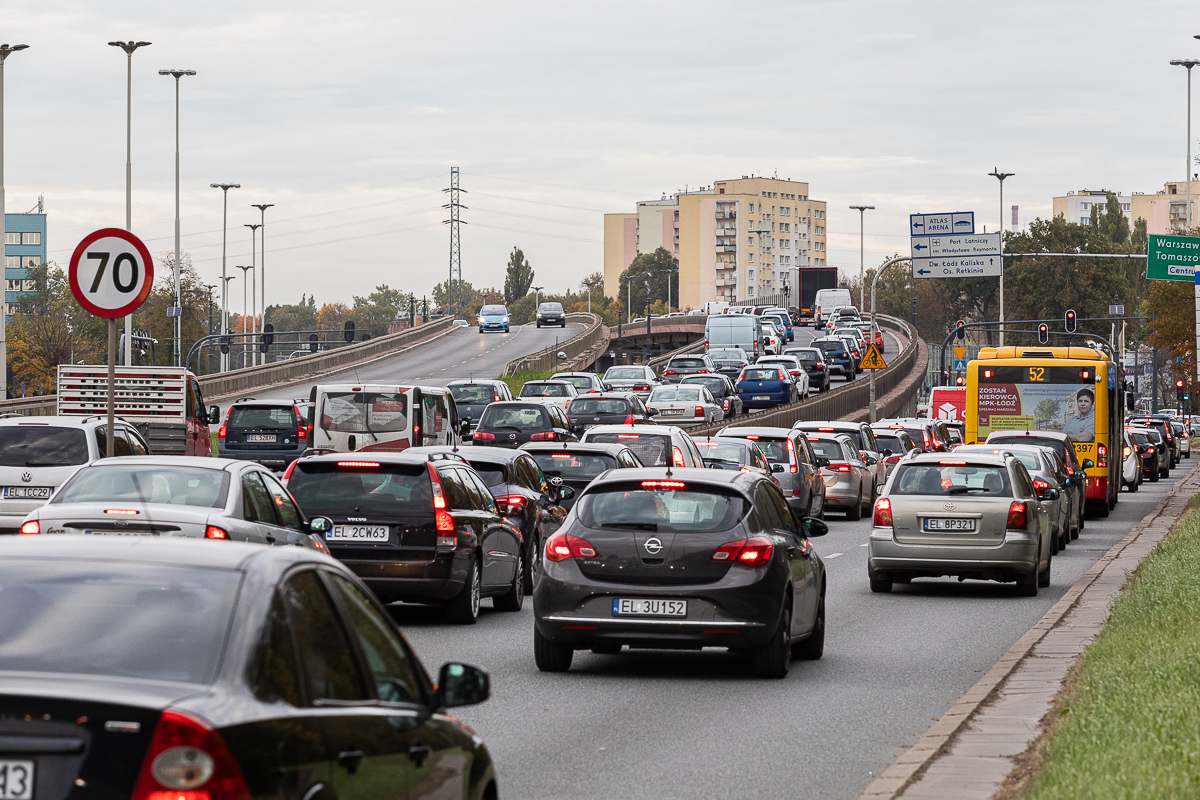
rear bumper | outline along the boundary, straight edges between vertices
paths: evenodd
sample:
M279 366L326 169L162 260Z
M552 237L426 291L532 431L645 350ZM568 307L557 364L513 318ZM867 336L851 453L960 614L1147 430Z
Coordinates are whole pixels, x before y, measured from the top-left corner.
M1108 501L1108 485L1109 481L1107 477L1095 477L1089 476L1087 480L1086 499L1090 501Z
M365 582L384 602L401 601L424 603L441 603L449 601L460 593L465 583L474 553L470 547L438 552L432 560L422 562L355 559L342 559L338 557L337 544L329 547L332 556L340 561Z
M751 394L739 393L739 398L742 402L744 408L770 408L790 401L790 392L758 392ZM755 400L750 398L766 396L768 400Z
M966 576L1005 580L1027 577L1037 571L1039 543L1036 539L1006 539L1001 545L976 547L967 545L918 545L897 543L894 539L875 538L874 532L868 544L868 573L873 574L881 571L900 572L923 577Z
M223 458L252 461L264 464L281 464L285 466L302 456L305 449L303 445L293 449L251 450L245 450L218 442L218 456Z

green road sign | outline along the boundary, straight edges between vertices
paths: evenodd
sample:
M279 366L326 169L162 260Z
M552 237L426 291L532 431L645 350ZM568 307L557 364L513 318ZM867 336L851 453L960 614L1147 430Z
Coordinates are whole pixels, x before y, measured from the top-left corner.
M1200 237L1151 235L1148 242L1146 275L1148 279L1194 282L1197 270L1200 266Z

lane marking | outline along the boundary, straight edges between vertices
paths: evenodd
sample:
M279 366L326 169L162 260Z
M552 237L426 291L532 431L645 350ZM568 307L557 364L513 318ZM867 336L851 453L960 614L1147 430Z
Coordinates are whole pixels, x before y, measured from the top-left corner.
M825 556L825 560L830 560L844 555L844 553L835 553Z
M858 546L862 547L867 547L869 543L863 543Z

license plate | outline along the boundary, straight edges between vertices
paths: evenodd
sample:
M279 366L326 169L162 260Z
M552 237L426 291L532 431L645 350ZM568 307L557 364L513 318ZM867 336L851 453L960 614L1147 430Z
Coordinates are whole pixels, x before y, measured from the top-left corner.
M85 530L84 535L121 536L152 536L156 535L153 531L136 530L131 531L125 530L100 530L96 531L90 530ZM0 800L3 800L3 796L0 794Z
M771 399L769 395L759 395L757 396L752 396L752 400L757 401L763 401Z
M684 414L684 410L680 409L665 409L661 412L663 416L681 416Z
M0 760L0 800L30 800L33 796L33 788L35 767L33 761Z
M51 487L3 487L3 499L48 499L52 491Z
M613 599L613 615L653 616L686 617L687 613L687 601L679 600L637 599Z
M328 541L387 541L389 530L387 526L349 526L335 525L330 533L325 536Z
M277 440L277 435L273 434L248 434L246 438L248 443L275 443Z
M949 518L924 518L924 530L931 531L962 531L973 532L976 528L974 519Z

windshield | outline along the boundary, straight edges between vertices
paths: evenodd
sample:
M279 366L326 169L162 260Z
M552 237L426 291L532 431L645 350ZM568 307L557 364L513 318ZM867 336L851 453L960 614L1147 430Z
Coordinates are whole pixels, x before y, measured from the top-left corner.
M601 454L559 453L534 453L533 456L545 475L553 477L574 478L591 480L608 470L616 467L616 459L612 456Z
M709 461L722 462L730 464L740 464L748 462L747 451L745 447L736 444L717 442L711 441L699 441L695 443L704 460Z
M605 375L606 380L614 379L619 380L645 380L645 373L643 367L613 367L608 370Z
M507 314L505 306L501 305L484 305L480 311L480 315L485 316L503 316Z
M384 464L378 467L358 468L341 468L334 462L298 462L288 482L288 489L306 515L332 515L343 517L348 514L385 517L406 516L433 517L434 510L430 476L426 464Z
M89 459L86 437L83 429L58 427L43 425L14 425L0 427L0 466L15 467L40 466L64 466L85 464Z
M568 410L571 415L582 414L627 414L631 412L627 401L619 398L590 398L573 400L569 405Z
M0 669L44 673L73 673L207 684L214 679L237 598L241 575L237 570L195 569L158 564L131 564L114 560L96 561L18 559L0 566Z
M585 494L577 507L580 521L588 528L608 528L683 533L701 533L727 530L737 524L747 510L747 503L739 496L706 491L638 489L614 487L607 491Z
M762 368L760 369L748 368L742 371L741 381L761 382L766 381L780 381L785 379L782 376L779 368Z
M888 493L896 495L958 495L962 494L1007 497L1012 496L1007 469L1001 466L933 463L931 464L901 465Z
M82 469L51 501L56 504L79 503L151 503L213 508L225 507L230 476L225 470L152 464L102 464Z
M294 430L297 424L291 406L277 407L255 406L235 406L230 413L227 427L240 429L244 428L286 430Z
M587 435L587 441L599 443L621 444L630 448L645 466L663 466L668 463L667 454L671 446L670 437L666 435L622 433L600 433L592 435Z
M505 406L489 405L485 410L480 420L479 428L512 428L521 430L551 427L546 417L547 412L543 408L536 406Z
M563 310L562 304L555 302L549 302L540 304L539 311L543 313L561 313Z
M699 402L701 398L701 387L680 385L676 386L664 386L656 387L650 395L649 402Z
M720 377L701 377L699 378L686 378L681 385L693 385L702 386L709 389L710 393L718 397L723 395L725 391L725 383Z
M408 427L408 394L399 392L330 392L325 395L318 426L325 431L347 433L360 433L405 432Z
M486 404L498 399L495 395L492 387L487 385L460 385L448 387L454 400L458 403L469 405Z

